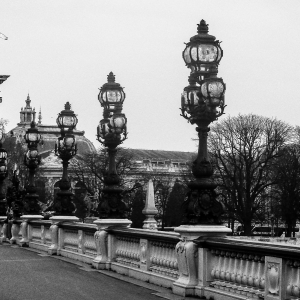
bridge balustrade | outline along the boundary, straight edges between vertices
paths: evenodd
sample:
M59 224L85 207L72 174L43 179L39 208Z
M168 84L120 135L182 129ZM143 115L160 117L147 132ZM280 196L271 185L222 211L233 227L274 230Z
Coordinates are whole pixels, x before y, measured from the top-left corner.
M300 298L300 247L294 239L291 243L271 242L229 237L220 237L206 236L190 241L180 237L177 232L167 232L139 229L114 227L103 229L99 229L93 224L54 222L44 220L28 221L27 228L28 246L37 249L93 265L95 268L114 271L118 273L165 287L172 288L174 293L184 296L198 296L213 297L214 300L251 299L280 300ZM22 222L16 222L12 229L16 244L25 245L21 243Z

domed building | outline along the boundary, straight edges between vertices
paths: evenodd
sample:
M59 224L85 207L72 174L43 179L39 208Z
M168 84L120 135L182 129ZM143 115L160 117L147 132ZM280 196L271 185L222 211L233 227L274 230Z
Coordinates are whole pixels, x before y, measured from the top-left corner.
M61 159L56 156L54 152L56 142L61 133L57 125L48 125L42 124L42 118L41 109L38 115L38 121L36 122L36 109L31 107L31 100L28 94L26 101L26 106L21 108L20 115L20 121L15 128L11 130L8 139L15 139L16 143L25 144L24 136L32 121L35 121L40 134L42 135L43 141L43 145L39 145L38 149L41 156L41 161L40 168L43 180L37 180L36 184L38 188L41 200L42 200L43 196L42 194L45 189L54 193L57 187L58 190L58 181L61 179L63 170L62 166ZM80 130L74 129L73 133L76 138L77 144L77 155L94 152L95 150L93 143L84 136L85 132ZM75 191L80 188L80 184L72 180L72 189Z

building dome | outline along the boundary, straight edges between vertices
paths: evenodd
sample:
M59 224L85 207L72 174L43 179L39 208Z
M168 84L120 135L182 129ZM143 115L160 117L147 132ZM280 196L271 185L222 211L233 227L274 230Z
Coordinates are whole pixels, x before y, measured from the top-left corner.
M53 189L56 182L60 180L62 176L62 160L55 155L54 150L57 139L61 136L61 132L57 125L46 125L42 124L42 116L40 110L36 126L43 139L43 144L38 145L38 150L41 157L41 162L40 167L45 181L49 182L45 185ZM19 143L25 146L24 136L32 121L36 120L36 110L30 106L31 101L28 94L26 101L26 106L20 110L20 121L15 128L12 129L8 134L5 142L9 144L10 140L15 144ZM96 150L92 142L84 136L85 131L74 129L73 132L77 142L77 155L82 155L94 152Z

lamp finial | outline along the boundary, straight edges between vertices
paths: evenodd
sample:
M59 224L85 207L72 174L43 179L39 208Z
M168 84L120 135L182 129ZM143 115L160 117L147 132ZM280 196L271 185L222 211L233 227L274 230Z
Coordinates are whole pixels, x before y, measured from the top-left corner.
M198 25L197 30L198 34L207 34L208 32L208 24L206 24L206 21L202 19L200 23L201 24L196 24Z

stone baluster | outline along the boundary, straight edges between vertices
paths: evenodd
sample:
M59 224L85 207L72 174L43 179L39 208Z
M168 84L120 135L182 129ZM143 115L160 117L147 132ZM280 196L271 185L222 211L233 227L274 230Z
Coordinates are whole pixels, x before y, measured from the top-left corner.
M294 281L293 281L296 276L296 271L294 267L294 262L291 260L287 261L287 266L290 270L291 275L288 278L290 279L287 285L287 291L286 289L287 295L288 296L292 296L292 292Z
M220 279L223 281L225 281L225 277L226 265L226 260L225 251L221 251L220 258L221 256L221 262L220 275Z
M260 261L262 265L261 271L260 274L260 281L259 285L260 289L264 290L265 288L265 274L264 276L265 270L264 272L265 257L263 256L261 256Z
M225 272L225 280L228 282L232 281L231 280L232 264L233 258L232 260L231 254L233 253L229 252L226 252L226 256L228 260L228 264L226 269Z
M296 276L294 277L295 279L292 290L292 296L294 296L298 298L300 295L300 281L299 283L300 279L300 273L299 275L300 269L299 270L300 266L300 263L296 261L294 262L294 266L296 273L295 271L296 275L295 273Z
M128 259L133 258L133 248L134 250L132 239L130 238L128 238L126 242L127 260Z
M168 256L168 249L166 244L164 243L163 242L162 255L162 264L166 269L168 266L168 259L166 258L168 258L167 254Z
M254 261L254 257L253 255L249 255L249 271L251 272L249 272L247 285L251 287L252 288L254 287L254 283L253 285L254 280L253 278L254 274L254 270L255 266Z
M238 260L237 255L236 253L232 253L231 256L233 259L233 266L230 278L231 282L236 283L237 269Z
M215 253L216 257L218 258L217 261L217 265L216 265L214 274L213 278L217 280L221 279L220 278L221 266L222 258L220 254L221 253L218 249Z
M258 290L261 288L259 287L260 279L261 265L260 258L259 256L255 256L254 259L254 263L255 261L257 268L256 266L256 270L254 276L254 287L257 291Z
M238 261L237 265L236 280L236 284L240 286L242 281L241 282L242 278L242 268L243 264L242 255L241 253L238 253L237 256Z
M148 271L149 267L149 258L148 254L149 248L149 241L145 239L140 239L140 247L139 251L140 263L140 269L146 271Z
M243 286L247 286L248 281L248 277L249 263L249 255L244 254L243 257L244 266L242 276L242 284Z
M158 256L157 258L159 267L161 267L162 263L162 249L163 251L162 247L162 243L160 241L158 244Z

